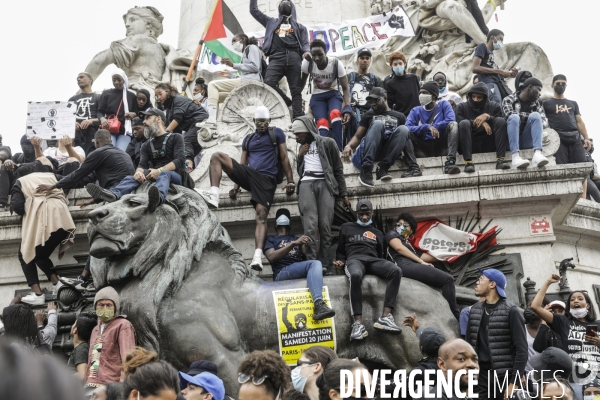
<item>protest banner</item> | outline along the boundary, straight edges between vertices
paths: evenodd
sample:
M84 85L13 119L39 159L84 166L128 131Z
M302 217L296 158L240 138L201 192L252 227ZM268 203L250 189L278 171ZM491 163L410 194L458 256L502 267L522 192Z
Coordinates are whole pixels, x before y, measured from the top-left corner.
M26 134L29 139L35 135L47 140L54 140L59 139L66 135L72 138L75 138L76 114L77 107L72 102L58 101L48 101L46 102L28 102L28 111L26 125Z
M315 345L330 347L335 353L336 347L334 318L317 321L312 320L313 310L313 300L308 288L275 291L272 291L276 310L280 353L287 365L295 366L303 350ZM325 285L322 293L324 302L330 306L328 289Z

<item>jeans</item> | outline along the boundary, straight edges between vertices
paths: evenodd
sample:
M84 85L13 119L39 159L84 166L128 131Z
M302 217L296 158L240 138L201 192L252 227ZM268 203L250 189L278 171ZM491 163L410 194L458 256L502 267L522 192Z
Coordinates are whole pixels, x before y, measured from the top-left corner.
M492 101L496 102L501 105L502 103L502 99L500 90L497 84L492 82L490 83L485 83L488 87L489 91L489 100Z
M488 135L483 127L475 128L470 120L462 120L459 124L459 141L463 156L465 160L472 160L472 153L483 153L496 151L497 157L505 157L506 152L508 145L507 127L506 122L503 118L496 117L489 123L492 130L492 135Z
M42 270L49 280L50 280L51 275L55 273L53 270L54 266L50 258L51 255L58 246L69 236L69 232L62 229L52 232L49 238L43 245L39 245L35 247L35 257L33 260L26 264L22 256L21 249L19 249L18 258L28 285L39 284L39 280L36 265Z
M340 151L342 151L343 147L342 119L341 108L343 101L341 93L337 90L332 90L325 92L312 95L309 103L321 136L332 137L336 142Z
M298 52L286 50L277 52L269 56L269 64L264 79L264 83L272 87L282 98L286 103L287 106L292 105L293 109L293 119L303 115L302 104L301 69L302 57ZM291 101L278 86L279 82L284 75L286 77L292 97Z
M131 136L124 134L121 135L111 134L112 142L113 145L118 148L124 151L126 151L127 147L131 140Z
M449 123L444 133L440 132L440 138L431 140L423 140L413 133L410 133L410 140L413 144L405 149L405 155L408 160L409 164L416 164L416 157L422 158L427 157L434 157L447 156L448 159L455 159L458 147L459 140L458 129L458 124L454 121Z
M407 127L403 125L399 126L393 131L386 136L385 122L377 120L372 122L363 140L364 142L362 163L363 167L370 167L372 170L374 162L379 161L381 166L389 168L394 165L395 161L399 158L406 145L409 135L409 131ZM361 142L361 148L363 145Z
M275 281L281 281L306 278L310 293L314 302L322 299L323 282L322 265L320 261L316 260L309 260L307 261L297 262L285 267L279 272L275 278Z
M306 247L306 258L309 260L319 259L325 268L330 268L331 230L334 218L335 198L330 192L324 179L301 181L299 189L299 199L298 203L304 229L304 234L310 237L313 241ZM318 257L317 256L317 231L320 239Z
M156 182L156 186L160 192L161 204L164 202L168 193L169 186L171 183L181 185L182 181L180 174L178 172L163 170L158 176ZM135 180L133 176L127 176L117 185L109 190L114 193L118 200L123 196L133 192L142 184Z
M519 148L526 149L542 150L543 128L543 124L542 119L539 113L535 112L528 115L526 124L522 131L520 130L521 122L520 115L514 114L510 115L507 120L507 128L511 154L517 152L521 149Z

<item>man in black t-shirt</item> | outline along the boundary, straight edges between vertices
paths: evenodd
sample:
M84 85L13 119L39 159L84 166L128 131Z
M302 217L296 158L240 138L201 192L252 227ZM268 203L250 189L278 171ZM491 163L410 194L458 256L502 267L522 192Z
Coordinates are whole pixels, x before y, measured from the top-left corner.
M387 93L384 88L376 87L371 90L367 99L372 108L364 114L356 133L343 151L343 158L348 161L352 156L352 161L355 167L361 170L359 181L363 186L374 187L374 183L372 174L374 162L379 161L376 176L376 180L389 181L392 177L388 171L400 156L406 145L409 134L408 128L404 125L406 120L404 114L390 109L387 102ZM418 169L418 165L410 165L409 167Z
M81 146L87 155L95 149L93 142L94 135L100 124L99 120L96 118L97 114L98 103L100 96L92 91L93 80L90 74L86 72L80 72L77 77L77 83L81 91L81 93L71 97L68 101L76 103L76 129L74 146Z
M585 150L591 148L591 143L588 136L586 127L582 119L577 102L566 99L564 95L567 84L566 76L560 74L553 77L552 87L554 90L554 97L543 102L544 111L548 119L549 127L555 130L559 134L560 140L560 146L555 155L556 164L578 163L585 162ZM584 142L582 143L581 136L583 136Z
M351 98L351 103L353 110L357 115L358 121L362 120L362 115L368 111L371 107L367 100L370 91L375 87L383 87L381 78L368 71L371 65L372 55L371 50L364 48L359 50L357 55L358 71L353 71L348 74L348 79Z
M89 341L93 330L96 326L98 322L98 317L94 314L82 313L77 318L74 324L72 325L70 333L73 339L74 348L68 360L67 365L81 381L85 381L87 377L87 367L89 359Z
M166 117L162 111L155 108L151 108L140 114L145 116L144 122L145 130L148 139L142 146L139 165L134 175L125 177L118 185L109 189L105 189L93 183L86 185L88 192L95 198L110 202L118 201L122 196L132 193L146 180L156 181L155 185L150 186L148 193L149 201L148 206L149 212L154 212L157 207L165 201L171 183L178 185L182 185L182 177L185 166L185 154L183 137L179 134L167 133L165 129ZM151 161L153 169L149 167Z
M358 217L357 221L344 223L340 228L338 246L336 254L337 260L333 264L334 268L341 270L345 268L345 274L349 277L351 312L354 318L350 340L361 340L368 336L368 332L362 322L362 292L361 285L365 274L375 275L386 280L387 284L382 315L374 324L374 328L383 332L391 334L400 334L402 330L395 324L392 312L395 306L402 275L401 269L395 264L386 260L383 253L384 243L384 236L382 232L372 226L372 203L368 200L359 200L356 209Z

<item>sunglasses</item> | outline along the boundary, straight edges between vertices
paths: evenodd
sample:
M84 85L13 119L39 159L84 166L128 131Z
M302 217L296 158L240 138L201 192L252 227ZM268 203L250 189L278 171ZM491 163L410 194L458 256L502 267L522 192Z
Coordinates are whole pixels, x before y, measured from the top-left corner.
M298 360L297 365L298 366L302 366L313 365L317 363L317 362L312 361L308 360Z
M268 375L266 375L259 377L255 377L251 375L247 375L243 373L239 373L238 378L238 382L241 384L247 383L251 380L253 384L258 386L259 385L263 384L266 379L268 379Z

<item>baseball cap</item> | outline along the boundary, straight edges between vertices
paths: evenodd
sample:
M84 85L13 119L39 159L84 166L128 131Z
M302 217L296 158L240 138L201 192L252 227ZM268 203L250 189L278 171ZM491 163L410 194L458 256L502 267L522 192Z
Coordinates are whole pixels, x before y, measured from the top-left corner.
M549 370L554 372L563 370L563 372L556 373L557 375L564 378L568 378L571 374L573 367L573 360L565 351L556 347L549 347L541 353L530 357L530 362L535 371Z
M505 275L500 271L496 269L491 268L486 270L483 270L477 267L477 270L490 280L496 283L496 289L498 293L502 298L506 298L505 290L507 282Z
M373 87L369 92L369 94L366 99L368 101L372 99L387 98L387 93L385 89L378 87Z
M179 372L180 382L181 387L184 388L190 383L196 386L202 387L206 392L211 393L215 400L224 400L225 390L224 385L222 380L215 375L209 372L203 372L197 375L193 376Z
M361 211L361 208L363 208L367 207L369 211L372 211L373 209L372 203L368 200L366 199L362 199L357 202L356 211Z
M132 119L132 126L143 126L143 119L139 117L136 117Z
M145 111L139 112L140 118L144 118L142 116L159 116L166 125L166 117L163 111L160 110L156 108L149 108L149 109Z
M416 334L420 341L420 344L423 348L423 350L429 357L437 355L439 348L447 341L444 335L439 329L429 327L422 329L421 328L417 330Z
M596 378L597 379L594 379L590 382L584 385L583 388L584 392L587 388L593 387L596 388L600 388L600 379Z
M548 304L549 308L558 307L562 307L560 308L566 309L566 304L562 301L558 300L554 300Z
M197 375L203 372L208 372L217 375L218 373L218 368L216 364L210 361L204 360L199 360L193 362L190 366L188 373L188 375L193 376Z
M357 53L357 58L359 58L366 55L370 57L372 57L372 54L370 50L366 48L361 48L363 49L359 49Z

